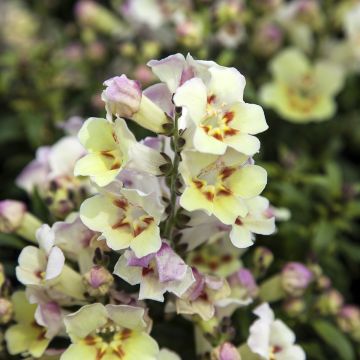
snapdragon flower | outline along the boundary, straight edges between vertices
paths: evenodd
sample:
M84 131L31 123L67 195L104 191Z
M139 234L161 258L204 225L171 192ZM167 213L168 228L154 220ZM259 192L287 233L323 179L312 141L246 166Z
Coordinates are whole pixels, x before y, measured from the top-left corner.
M23 291L18 291L13 294L12 301L14 309L16 324L8 328L5 334L5 338L7 343L7 348L10 354L13 355L19 354L27 352L28 353L36 358L41 357L47 348L51 340L51 338L46 337L46 328L38 324L35 320L36 305L30 304L29 303Z
M81 219L86 226L92 230L100 232L106 240L108 246L114 250L118 250L125 249L129 247L134 251L137 257L142 257L157 251L161 248L161 243L159 223L162 215L163 208L153 200L152 194L145 194L137 190L123 188L117 193L107 190L84 201L80 210L80 215Z
M290 48L283 51L272 60L270 68L274 80L262 86L260 92L260 96L264 104L274 109L287 120L296 123L304 123L312 121L320 121L327 120L335 114L336 108L336 104L334 100L335 95L340 91L343 86L344 80L344 74L342 68L325 60L319 61L313 66L303 53L296 49Z
M119 259L115 266L114 273L132 285L140 284L139 300L144 299L150 299L158 301L164 301L164 293L169 292L181 297L195 281L191 269L171 248L166 242L163 242L159 251L141 258L137 258L132 251L127 250Z
M154 339L149 336L146 331L147 325L144 318L144 309L127 305L103 305L99 303L86 305L76 312L65 317L65 324L67 332L71 338L72 344L61 356L60 360L86 359L90 360L105 359L138 360L138 359L151 360L156 360L159 352L158 346Z
M182 156L183 160L180 166L180 171L185 181L186 187L180 199L180 205L189 211L199 210L203 210L209 215L213 214L222 222L229 225L234 224L238 216L246 217L248 209L244 200L259 195L266 185L267 179L266 171L259 166L251 164L247 156L237 153L234 150L230 149L222 156L201 153L189 150L183 152Z
M275 319L273 312L267 303L263 303L254 310L254 314L260 318L254 322L250 328L250 334L247 343L252 352L259 355L261 359L270 360L281 360L285 359L300 360L305 360L305 354L302 348L298 345L294 345L295 341L295 335L281 320Z
M254 135L264 131L268 128L262 108L254 104L248 104L243 101L243 93L245 85L245 78L235 68L226 68L214 66L207 69L211 78L207 81L197 77L190 79L177 89L174 97L174 101L177 106L182 106L186 108L190 119L194 126L193 142L195 149L201 152L215 154L224 154L228 147L232 148L247 155L252 155L258 152L260 147L260 142Z

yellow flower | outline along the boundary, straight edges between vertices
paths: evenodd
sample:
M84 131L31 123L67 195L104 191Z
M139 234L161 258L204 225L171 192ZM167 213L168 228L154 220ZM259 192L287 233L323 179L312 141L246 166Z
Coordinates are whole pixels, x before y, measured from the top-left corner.
M266 185L267 179L267 175L265 170L259 166L250 164L247 156L238 153L232 149L228 149L223 156L201 153L189 150L183 152L182 156L183 160L180 166L180 171L185 181L186 187L180 199L180 205L188 211L203 210L209 215L214 215L222 222L229 225L233 224L238 216L246 216L248 209L244 200L259 195Z
M161 246L160 230L158 226L163 210L152 197L152 194L146 195L136 190L130 189L120 189L116 194L109 191L105 191L84 201L80 209L80 217L84 224L92 230L101 232L110 248L117 251L130 247L135 253L137 257L142 257L159 250Z
M298 49L286 49L281 53L271 62L270 69L273 75L273 81L263 86L260 92L260 96L264 104L272 108L288 121L300 123L304 123L312 121L322 121L328 119L334 115L336 111L336 103L333 98L340 90L343 86L344 76L342 69L336 65L325 61L318 61L314 66Z
M156 360L159 352L157 343L146 332L147 325L144 320L144 309L132 306L124 305L103 305L99 303L84 306L75 313L68 315L65 319L65 324L67 332L71 339L72 345L61 355L61 360L73 360L77 359L96 360L114 360L118 359L125 360Z
M35 322L34 316L36 308L36 305L30 304L26 298L24 290L13 293L12 302L14 307L15 319L17 323L9 328L5 333L5 337L7 344L7 348L10 354L13 355L25 353L29 353L32 357L39 358L44 353L48 346L50 339L45 337L46 329Z
M110 183L118 174L128 160L128 147L130 142L135 142L135 138L127 127L123 119L117 119L114 124L104 119L96 118L89 118L83 125L79 133L79 139L83 146L87 149L89 153L77 162L74 170L75 176L90 176L94 182L100 186L104 186Z

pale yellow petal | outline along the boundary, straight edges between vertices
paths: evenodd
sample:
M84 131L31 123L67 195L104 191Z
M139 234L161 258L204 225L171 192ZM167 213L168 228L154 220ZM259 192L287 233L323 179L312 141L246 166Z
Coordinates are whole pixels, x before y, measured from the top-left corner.
M267 181L267 175L266 171L262 167L255 165L249 165L240 169L235 172L229 177L228 182L230 190L234 192L238 196L242 198L246 199L254 197L258 195L262 192L266 185Z

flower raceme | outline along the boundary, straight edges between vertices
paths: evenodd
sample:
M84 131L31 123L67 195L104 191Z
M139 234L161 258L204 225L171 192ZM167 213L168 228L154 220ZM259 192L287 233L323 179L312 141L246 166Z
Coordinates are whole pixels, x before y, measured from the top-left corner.
M150 337L151 323L144 300L166 302L165 311L176 313L196 322L212 321L218 323L229 317L238 306L246 306L256 298L258 289L250 270L243 268L240 258L244 248L254 245L255 234L268 235L275 230L274 219L268 200L260 195L267 183L267 172L252 159L261 147L256 135L268 128L261 106L243 102L245 79L236 69L223 67L211 61L198 61L187 55L176 54L158 61L150 61L149 65L160 82L142 90L139 82L122 75L106 80L102 96L107 114L105 118L90 118L83 123L76 138L71 136L72 145L77 149L75 166L73 157L61 157L61 169L73 169L80 182L87 185L87 194L92 195L82 202L78 213L68 214L51 226L42 225L37 233L38 246L26 246L20 254L17 279L26 286L26 298L37 307L33 319L47 340L37 344L21 344L20 351L14 344L14 329L7 336L10 352L27 351L36 356L48 348L48 339L67 334L70 344L61 354L60 359L129 360L178 358L166 349L160 353L155 340ZM153 132L154 136L138 141L128 127L128 119ZM214 354L237 354L237 349L219 338ZM40 172L48 174L50 165L47 152L44 161L35 160ZM137 289L128 294L121 279ZM43 186L36 172L36 186ZM21 209L15 211L14 217L22 216ZM40 346L39 350L32 350L32 346Z

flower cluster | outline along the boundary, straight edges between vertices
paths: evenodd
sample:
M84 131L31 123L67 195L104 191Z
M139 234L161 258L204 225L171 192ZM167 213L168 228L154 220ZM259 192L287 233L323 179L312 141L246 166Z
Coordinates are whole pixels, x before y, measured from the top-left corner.
M267 173L253 158L260 149L260 141L255 135L268 129L262 107L243 101L245 78L234 68L227 68L210 61L195 60L191 55L176 54L161 60L153 60L148 64L161 82L143 90L138 82L121 75L105 81L102 97L105 104L106 118L90 118L81 125L77 139L70 134L51 148L44 148L18 178L18 184L29 190L35 186L54 195L48 205L58 204L52 211L63 219L50 225L38 223L36 235L26 237L36 244L24 247L19 257L15 276L27 289L13 294L1 320L9 322L13 307L15 324L9 327L5 334L9 354L28 354L35 358L57 352L62 360L78 358L94 359L169 359L177 357L165 349L160 352L156 342L149 334L153 325L144 299L165 303L164 311L169 314L177 313L197 323L206 335L208 326L219 327L238 308L250 304L260 293L251 271L245 268L239 260L239 255L255 242L255 234L269 235L275 231L275 212L265 197L260 196L267 182ZM31 233L36 225L30 226L24 204L5 200L1 205L2 227L8 232ZM240 358L240 353L231 343L231 330L227 336L213 336L215 359ZM138 142L129 128L130 120L156 134ZM81 204L79 213L75 212L74 192L83 196L92 195ZM53 340L65 335L69 340L57 348L53 348ZM59 191L68 195L66 199L58 200L56 195ZM65 128L79 127L72 118ZM124 282L132 286L141 285L128 291ZM289 280L286 286L292 286L294 281Z

